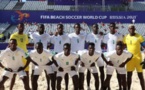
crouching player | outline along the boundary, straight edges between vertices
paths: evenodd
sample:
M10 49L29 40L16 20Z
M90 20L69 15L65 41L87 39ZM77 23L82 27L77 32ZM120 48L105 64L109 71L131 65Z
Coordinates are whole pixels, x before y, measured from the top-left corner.
M3 63L0 63L0 67L4 68L5 70L3 74L1 79L0 80L0 90L4 90L4 85L6 81L10 78L12 78L13 74L18 74L21 79L22 79L24 86L25 90L30 90L29 83L28 85L28 80L26 76L26 72L24 72L24 69L29 65L30 61L32 61L31 59L24 51L17 47L17 43L16 39L10 39L9 46L9 48L8 48L2 52L0 56L0 60L4 61L6 65L6 67L1 64ZM24 63L23 65L22 58L26 58L27 62L24 66Z
M44 69L45 71L46 72L48 76L47 77L49 76L50 77L52 90L55 90L54 75L54 73L50 65L53 63L49 60L49 57L53 57L52 56L51 52L45 49L43 49L43 44L41 42L37 42L35 45L35 50L32 50L29 55L31 56L31 57L37 65L35 65L34 70L34 72L32 72L33 77L32 80L32 88L33 90L37 90L38 84L37 83L39 76L42 72Z
M107 75L106 79L104 83L104 87L103 90L107 90L106 89L109 85L110 80L112 76L114 70L115 68L120 75L120 78L123 86L123 90L127 90L126 79L126 71L125 66L128 61L132 59L131 58L134 56L132 54L126 51L123 51L123 44L120 40L118 43L117 41L116 50L109 52L106 54L106 58L110 59L108 60L110 61L106 60L103 56L103 58L107 65L107 72L106 70Z
M88 46L88 50L86 50L78 51L79 56L80 54L81 62L81 67L79 69L79 88L80 90L84 90L84 86L83 88L84 84L84 73L87 68L93 75L95 79L95 87L96 89L94 90L99 90L99 81L97 69L95 65L95 63L101 55L101 53L95 51L95 44L93 43L89 43Z
M73 83L74 87L74 90L78 90L79 83L78 82L78 77L76 69L77 62L79 61L79 55L78 55L75 53L70 52L70 44L66 43L63 45L63 52L61 52L52 57L52 59L54 62L56 66L57 68L58 66L57 77L57 90L61 90L61 83L62 79L67 72L72 78Z

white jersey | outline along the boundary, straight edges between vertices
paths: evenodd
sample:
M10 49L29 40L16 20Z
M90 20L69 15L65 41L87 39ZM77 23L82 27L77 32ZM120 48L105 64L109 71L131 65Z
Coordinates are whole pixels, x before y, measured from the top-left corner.
M37 42L41 42L43 44L43 48L47 49L47 45L50 41L50 35L46 33L45 33L41 35L37 32L35 32L30 35L31 39L33 39L35 45Z
M82 33L81 32L78 36L76 33L73 33L69 34L69 35L71 42L71 51L73 52L77 52L79 50L83 50L85 46L86 34Z
M91 57L89 54L88 50L81 50L79 51L78 52L79 56L80 55L81 60L85 65L86 66L88 67L98 59L101 55L101 53L95 51L93 55Z
M98 34L91 33L87 35L86 41L89 43L90 42L95 44L95 50L101 52L102 52L101 45L103 38L102 36Z
M103 42L107 44L107 52L109 52L115 50L115 49L117 42L118 41L122 41L123 39L122 35L121 35L118 33L113 34L109 33L108 34L104 36Z
M21 49L17 47L18 48L14 51L13 51L9 48L8 48L1 53L0 56L0 60L5 62L6 66L6 67L10 68L14 71L16 71L20 68L18 67L24 67L24 63L22 62L22 58L27 58L28 56L28 54L27 54Z
M132 54L130 52L124 51L123 52L121 55L117 55L116 50L109 52L105 55L107 59L108 58L110 60L115 67L119 67L119 65L123 63L123 62L129 58L133 57L132 56Z
M64 34L62 35L52 36L51 38L51 42L54 46L54 51L58 53L63 51L63 45L66 43L70 43L70 39L69 39L68 35Z
M65 52L63 52L56 54L54 57L54 58L57 62L59 66L65 69L70 70L71 65L72 66L75 66L75 62L78 57L79 59L79 55L75 53L71 52L69 56L65 56L64 53Z
M45 66L49 61L50 63L50 61L49 57L53 57L52 56L51 52L45 49L42 50L44 51L40 54L36 51L38 50L34 50L30 51L29 56L30 54L30 56L38 65L39 66Z

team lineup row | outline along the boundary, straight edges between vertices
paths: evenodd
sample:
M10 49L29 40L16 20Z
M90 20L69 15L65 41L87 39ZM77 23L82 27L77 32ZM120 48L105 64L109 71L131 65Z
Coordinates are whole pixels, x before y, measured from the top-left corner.
M70 48L71 52L77 52L80 56L84 54L80 54L82 53L89 53L89 49L88 52L84 49L84 44L86 40L89 43L94 43L94 45L88 45L93 48L95 52L101 53L101 42L106 43L107 47L107 52L112 54L115 53L117 55L108 57L109 61L109 62L105 60L106 64L113 65L113 67L108 67L107 65L107 76L105 81L104 78L104 63L102 58L100 57L97 61L99 67L101 84L101 89L107 90L105 89L110 89L109 82L111 78L113 69L114 71L114 67L117 67L117 76L119 85L119 89L122 90L122 85L124 90L126 90L126 84L122 83L122 82L126 81L125 73L127 69L127 74L128 90L130 90L131 82L132 71L137 70L141 85L142 89L143 90L144 90L144 79L142 73L142 65L139 64L142 62L142 57L140 51L140 47L143 46L144 48L144 40L142 36L135 32L135 26L131 24L128 29L129 33L129 34L124 37L124 38L119 34L116 32L115 27L116 27L115 23L110 23L109 27L110 31L111 32L105 35L106 36L101 36L98 32L98 25L96 24L95 23L92 27L93 32L88 35L81 31L80 23L79 25L78 23L74 25L75 33L74 33L67 35L63 33L63 25L58 23L57 28L57 35L50 37L48 34L44 33L44 28L45 28L43 24L39 26L38 31L38 32L33 33L30 35L34 42L36 44L41 42L43 47L43 48L47 49L48 42L50 42L55 45L54 46L54 50L56 54L53 61L60 61L62 62L57 62L52 65L54 73L54 76L55 76L63 77L66 72L70 74L72 76L74 76L76 70L79 72L79 79L77 75L75 75L73 82L78 82L76 81L78 80L83 82L79 82L79 84L75 85L77 83L74 83L74 88L75 90L79 89L77 88L83 89L83 85L84 77L83 72L86 67L88 69L87 78L88 90L90 87L90 72L92 72L96 82L95 83L96 90L98 89L98 77L97 72L95 67L93 67L94 65L91 60L91 58L96 61L97 56L94 58L91 57L90 59L87 60L89 54L85 54L85 59L81 59L81 61L84 60L88 61L86 65L85 62L81 63L79 63L79 66L83 67L84 68L79 68L77 67L78 65L76 63L76 67L72 67L70 68L65 69L61 67L57 68L54 66L59 66L60 64L64 64L63 66L71 64L71 63L67 61L68 62L61 63L65 60L73 61L74 59L73 60L67 59L57 60L64 56L63 53L59 54L64 50L64 47L65 43L70 43ZM12 34L10 38L12 39L16 39L18 47L24 50L24 52L27 52L26 45L28 41L27 35L23 34L24 26L23 22L18 25L18 32ZM33 80L37 80L39 76L34 74L39 74L40 70L37 71L33 71L33 74L31 78L32 80L32 87L33 90L37 90L37 83L33 81ZM117 50L117 46L116 46L117 42L119 43L118 46L120 47L118 51L119 52L121 52L124 47L121 46L125 46L120 42L118 42L119 41L123 41L127 48L128 52L123 51L123 53L122 54L118 56L118 55L116 52ZM57 88L58 90L62 88L60 88L60 83L62 79L63 78L57 78ZM66 86L66 90L68 90L68 74L66 74L65 77ZM122 68L127 62L126 69L126 70L118 68L120 64ZM27 74L26 81L28 81L28 73L29 71L28 66L25 70ZM53 75L50 74L51 78L49 78L53 81L55 81L56 78L54 77L54 80L51 79L53 79ZM11 84L10 89L12 90L14 82L13 81L14 77ZM52 82L52 87L54 90L55 86L55 83L56 82ZM132 54L133 56L130 61L126 58L131 58ZM39 64L37 68L36 66L36 69L40 69ZM55 74L58 68L59 73ZM25 65L27 65L26 60L22 60L25 61ZM50 70L46 71L46 75L48 71L53 72ZM44 69L47 67L40 67ZM42 62L42 59L38 60ZM90 63L92 63L93 64L87 65ZM126 54L130 52L131 54ZM123 65L121 64L122 62L123 60ZM49 84L48 86L48 90L49 90ZM125 55L122 57L119 56ZM48 63L48 65L50 64L52 63ZM74 71L74 73L71 72L72 71ZM114 51L115 49L116 48L116 51ZM112 62L115 61L116 63ZM127 61L124 60L127 59ZM70 71L67 70L72 70L69 72ZM37 56L36 54L35 57ZM70 56L69 54L68 57Z
M10 41L9 48L2 52L0 59L5 61L7 65L7 68L5 67L1 64L0 67L5 68L5 72L3 73L2 80L0 83L1 85L1 89L4 88L3 84L8 78L12 77L14 73L19 75L22 79L26 90L30 90L30 88L28 84L28 82L25 78L26 74L24 70L28 65L31 61L34 65L32 69L33 71L32 76L33 74L32 81L32 88L33 90L37 90L38 84L37 86L37 81L39 76L42 72L44 69L49 76L51 80L51 82L52 90L55 90L55 80L56 78L57 84L57 90L61 90L61 82L63 77L67 72L72 78L73 83L74 87L74 90L83 90L84 76L84 72L87 68L92 73L95 79L95 86L96 90L100 89L99 88L99 84L98 73L95 63L98 59L100 57L104 58L103 59L107 64L107 75L112 75L114 69L117 69L117 72L122 76L120 77L125 83L126 81L127 80L123 77L126 75L125 64L132 58L132 54L128 52L123 51L123 46L122 42L118 42L116 47L116 51L114 51L107 53L105 59L104 55L99 52L95 51L95 44L93 43L89 43L88 48L88 50L81 50L76 53L71 52L70 44L66 43L64 44L63 48L63 52L61 52L53 56L53 58L51 52L45 49L43 49L43 44L39 41L35 46L36 50L32 50L29 54L25 54L25 52L19 48L17 48L17 44L15 39L11 39ZM107 84L109 83L107 79L106 79L104 83L104 85L102 89L105 90ZM22 61L22 57L26 58L27 62L25 66L24 65ZM122 86L125 90L126 84ZM55 77L54 72L58 73L57 74L56 77ZM52 59L52 61L48 59L50 58L48 57L52 57ZM111 58L109 62L106 58ZM79 78L78 76L77 72L78 74L79 72Z

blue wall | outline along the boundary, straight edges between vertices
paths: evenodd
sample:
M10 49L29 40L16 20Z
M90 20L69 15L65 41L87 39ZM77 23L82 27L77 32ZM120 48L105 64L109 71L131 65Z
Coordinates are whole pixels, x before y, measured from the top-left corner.
M18 23L26 21L26 22L30 22L45 23L76 23L80 23L84 22L88 24L94 24L92 23L102 22L106 23L113 22L130 23L134 18L136 21L136 23L145 23L145 19L143 19L145 12L113 12L80 12L62 11L49 12L47 11L0 11L0 23L7 23L7 22L11 24L18 24Z

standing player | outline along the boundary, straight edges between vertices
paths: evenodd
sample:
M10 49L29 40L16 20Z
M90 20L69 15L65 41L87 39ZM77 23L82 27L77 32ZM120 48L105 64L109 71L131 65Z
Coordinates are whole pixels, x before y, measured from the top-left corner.
M34 41L34 45L38 42L42 42L44 50L45 49L47 49L47 46L50 42L50 35L44 32L45 31L45 27L44 24L40 24L38 27L38 32L35 32L30 35L30 36L33 40ZM47 80L47 88L48 86L47 90L49 90L50 89L49 82L50 81L49 76L48 77L46 70L45 73ZM34 66L32 63L32 68L31 81L32 81L34 70Z
M106 70L107 75L106 80L105 79L103 90L106 90L109 85L110 81L111 78L114 70L115 68L120 75L120 79L121 79L123 83L122 82L123 90L127 90L126 79L126 71L125 66L133 56L130 52L124 51L123 52L124 46L123 44L120 40L118 43L117 41L116 50L112 51L107 53L106 58L110 59L109 60L109 61L104 58L103 58L107 65L107 72Z
M107 52L109 52L115 50L115 49L117 42L118 41L122 41L123 38L121 34L120 36L120 34L116 32L115 27L116 29L116 24L114 23L110 23L109 27L110 31L109 33L104 36L103 42L106 44L107 44ZM119 90L121 90L121 82L118 72L117 73L117 77L119 85ZM109 87L107 88L110 88L110 84Z
M72 52L76 52L80 50L84 50L85 45L86 35L85 33L81 33L80 30L81 32L81 27L79 23L76 23L74 26L75 32L70 34L69 35L71 43L71 50Z
M17 46L23 50L24 50L25 53L29 52L27 50L27 44L29 43L28 36L27 35L23 33L25 28L23 27L25 27L24 24L25 23L20 23L20 25L19 23L17 27L18 31L18 32L13 33L10 37L10 39L16 39L17 41ZM12 90L13 86L15 82L16 75L15 73L11 81L10 90ZM29 82L29 68L28 66L25 70L25 71L27 75L27 79ZM26 63L26 59L22 58L22 60L24 63L25 65Z
M64 28L63 24L58 24L57 27L57 35L52 36L51 38L51 42L54 46L54 50L55 54L56 54L63 51L63 45L66 43L70 43L70 39L69 39L68 35L65 34L63 30L64 30ZM65 77L66 90L68 90L68 83L69 77L68 79L68 74L66 74ZM55 77L56 75L56 70L57 72L56 67L54 64L52 66L55 73Z
M46 73L46 76L48 73L51 80L51 82L52 90L55 90L54 77L53 71L51 66L48 66L52 64L52 63L49 59L50 56L52 56L50 51L48 51L45 49L43 49L43 44L40 42L39 42L35 44L35 49L37 50L33 50L30 52L30 56L34 61L35 62L39 65L37 66L35 66L34 69L32 81L32 88L33 90L37 90L38 84L37 83L39 76L42 72L44 69ZM48 77L47 75L46 77Z
M35 32L30 35L31 39L33 39L35 45L37 42L41 42L43 44L43 48L46 49L47 49L47 44L50 43L50 35L47 33L45 33L45 28L44 24L40 24L38 27L38 32Z
M30 89L27 77L26 76L26 72L24 72L24 70L29 64L31 60L31 59L24 51L17 47L17 43L16 39L10 39L9 46L9 48L8 48L2 52L2 54L0 56L0 60L4 61L6 65L6 67L4 66L0 63L0 67L4 68L5 70L2 76L0 83L0 90L4 90L4 84L9 77L10 79L13 75L14 74L18 74L19 76L22 80L23 81L25 90L30 90ZM26 58L27 61L25 65L23 64L22 59L22 58Z
M87 35L86 41L89 43L94 43L95 45L95 51L102 53L101 45L102 43L103 37L98 33L98 29L99 29L97 24L93 24L92 28L93 32ZM97 61L97 66L99 67L100 73L101 87L102 88L103 87L104 79L104 62L102 58L100 57ZM87 80L90 80L88 76ZM89 72L88 70L88 74L91 74ZM91 81L87 81L88 83ZM90 86L90 84L87 85Z
M79 82L78 81L78 77L76 69L76 66L79 59L79 55L75 54L77 53L73 53L70 51L71 49L70 47L72 46L68 43L65 43L63 47L63 49L64 51L57 54L52 58L55 63L55 65L56 65L58 69L57 76L57 90L61 90L61 82L63 77L67 72L72 78L73 83L74 87L74 90L78 90L78 86Z
M129 34L124 37L124 40L123 40L127 47L127 50L133 54L133 58L127 63L127 68L126 66L127 72L127 76L128 86L128 90L130 90L132 81L132 72L136 69L137 71L141 86L142 90L145 90L145 85L144 85L145 83L144 82L143 71L141 63L142 61L141 48L141 44L144 48L145 46L145 42L142 36L134 31L136 30L136 29L134 25L132 23L128 28Z
M99 82L97 69L95 65L95 63L101 55L101 53L100 52L96 52L95 49L95 44L93 43L89 43L88 47L88 51L86 50L82 50L78 51L78 54L80 54L81 61L82 65L81 66L79 69L79 88L80 90L84 90L84 86L83 88L84 84L84 73L87 68L93 75L95 79L95 87L96 89L94 90L99 90Z

